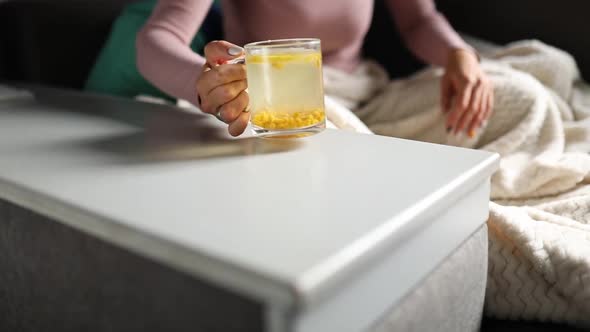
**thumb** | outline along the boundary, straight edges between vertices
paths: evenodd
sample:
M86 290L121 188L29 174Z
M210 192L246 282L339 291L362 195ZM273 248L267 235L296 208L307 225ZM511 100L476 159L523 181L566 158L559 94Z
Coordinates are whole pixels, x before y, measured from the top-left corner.
M204 51L206 61L209 66L214 67L216 66L243 55L244 53L243 48L233 44L226 41L212 41L205 46Z

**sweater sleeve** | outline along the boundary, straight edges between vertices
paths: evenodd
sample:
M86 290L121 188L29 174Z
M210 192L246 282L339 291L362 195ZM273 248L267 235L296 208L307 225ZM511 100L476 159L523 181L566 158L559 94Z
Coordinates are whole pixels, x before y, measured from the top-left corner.
M409 49L418 57L429 64L434 65L442 66L446 65L448 56L451 50L456 49L465 49L473 51L471 47L467 45L455 30L451 26L442 14L437 11L433 0L387 0L387 4L393 16L401 35Z
M191 50L190 44L212 4L212 0L159 0L151 16L136 37L137 65L139 71L144 77L161 90L174 97L187 100L193 104L198 105L196 90L196 81L200 75L206 62L204 58Z

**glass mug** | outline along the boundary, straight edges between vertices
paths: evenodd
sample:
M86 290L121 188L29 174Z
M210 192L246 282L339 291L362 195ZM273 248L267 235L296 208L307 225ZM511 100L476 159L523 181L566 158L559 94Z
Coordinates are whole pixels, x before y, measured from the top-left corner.
M293 39L272 40L250 43L244 46L249 98L250 122L256 136L263 137L301 137L311 135L322 131L325 127L325 119L321 47L319 38Z

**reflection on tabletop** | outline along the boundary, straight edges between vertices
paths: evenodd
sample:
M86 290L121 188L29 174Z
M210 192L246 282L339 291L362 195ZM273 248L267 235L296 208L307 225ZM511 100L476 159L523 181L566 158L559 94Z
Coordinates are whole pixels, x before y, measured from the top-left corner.
M226 126L211 116L168 105L162 105L123 99L55 91L36 90L35 94L37 103L41 103L48 112L71 112L84 116L95 117L125 125L130 125L130 130L116 131L102 136L83 138L68 143L75 148L92 149L102 153L112 154L115 158L125 163L190 160L275 153L290 151L302 146L301 140L293 139L266 139L251 137L249 127L246 133L238 138L231 137L227 132Z

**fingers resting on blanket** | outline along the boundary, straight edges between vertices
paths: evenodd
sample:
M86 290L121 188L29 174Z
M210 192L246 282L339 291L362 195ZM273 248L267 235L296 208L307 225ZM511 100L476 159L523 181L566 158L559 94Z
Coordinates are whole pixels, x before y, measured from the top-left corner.
M459 49L451 51L441 82L441 105L442 111L447 115L446 124L447 132L451 132L455 134L465 131L470 137L474 137L477 131L491 115L493 108L493 97L494 91L492 83L480 67L479 60L476 54L470 50Z

